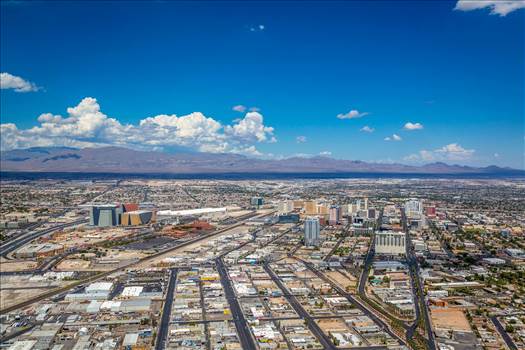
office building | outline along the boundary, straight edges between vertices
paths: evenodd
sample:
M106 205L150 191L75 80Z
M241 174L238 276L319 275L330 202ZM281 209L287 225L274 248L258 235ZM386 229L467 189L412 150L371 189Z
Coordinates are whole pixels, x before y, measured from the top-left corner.
M111 204L104 205L94 205L90 207L90 219L89 224L92 226L104 227L108 227L115 226L119 224L119 215L122 209L119 206Z
M304 227L304 242L306 246L318 246L320 239L320 223L318 218L314 217L310 217L305 220Z
M336 225L340 223L341 221L341 208L338 206L331 206L329 210L329 224L332 225Z
M405 203L405 215L408 217L420 216L422 214L423 210L423 206L422 201L418 200L419 199L412 198Z
M124 204L110 204L92 205L89 207L90 213L90 218L89 223L91 226L104 227L110 227L120 225L139 225L147 223L155 219L154 211L148 210L139 210L139 205L135 203L126 203Z
M288 200L286 201L282 201L278 203L278 211L279 215L282 215L287 214L293 211L294 209L294 203L292 200Z
M317 205L316 201L305 201L304 204L304 210L306 215L316 215L317 213Z
M329 214L329 207L325 204L318 204L317 207L317 214L319 215L328 216Z
M363 198L365 199L358 199L353 206L354 211L358 211L363 210L365 211L368 210L368 198Z
M264 203L264 201L262 197L252 197L251 200L251 206L256 207L262 206Z
M129 226L142 225L148 224L154 221L154 212L145 210L134 210L136 211L125 212L121 214L121 225L125 226Z
M434 206L429 206L425 208L425 212L426 216L431 217L435 217L436 215L436 207Z
M375 240L375 244L376 254L399 255L406 253L406 238L404 233L401 232L386 231L382 232L376 232Z

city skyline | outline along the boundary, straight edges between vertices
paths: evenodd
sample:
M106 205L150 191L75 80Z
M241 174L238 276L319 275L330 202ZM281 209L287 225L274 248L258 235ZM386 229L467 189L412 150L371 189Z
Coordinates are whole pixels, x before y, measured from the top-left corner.
M321 156L375 162L416 164L439 162L477 166L496 165L524 169L524 14L522 1L347 2L301 3L250 2L246 3L130 2L125 6L112 2L25 2L3 1L1 15L1 151L38 146L98 147L112 145L142 150L239 153L253 157L275 159L297 156Z

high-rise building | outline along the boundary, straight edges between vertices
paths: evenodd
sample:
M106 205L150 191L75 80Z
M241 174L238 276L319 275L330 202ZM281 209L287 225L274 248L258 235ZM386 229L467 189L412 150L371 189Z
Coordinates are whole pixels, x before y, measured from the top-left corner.
M293 203L293 208L296 209L302 209L304 206L304 201L302 200L294 200Z
M304 227L304 242L306 246L318 246L320 239L320 223L318 217L310 217L305 220Z
M425 208L425 212L426 216L431 217L435 217L436 215L436 207L434 206L429 206Z
M317 207L317 214L322 215L329 215L329 207L325 204L318 204Z
M89 223L93 226L104 227L108 227L115 226L119 224L119 214L116 210L121 207L116 205L110 204L104 205L94 205L90 207L90 219Z
M251 200L251 206L256 207L262 206L264 203L264 201L262 197L252 197Z
M400 232L386 231L376 232L375 241L375 249L377 254L397 255L406 254L406 238L405 233Z
M124 204L112 204L90 205L89 208L90 218L89 223L91 226L104 227L110 227L119 225L123 224L122 220L125 216L126 220L126 225L130 225L129 220L130 216L128 215L126 216L123 214L130 213L134 213L138 211L139 206L135 203L128 203ZM153 215L152 211L147 211L151 213L151 217ZM143 222L145 220L139 220L139 222ZM144 213L141 217L144 218ZM138 222L135 219L134 222Z
M123 226L127 226L144 225L152 222L155 218L154 212L145 210L137 210L135 211L125 212L121 214L121 223Z
M405 213L407 217L412 217L421 215L423 211L423 203L419 199L413 198L412 198L405 203Z
M294 207L294 202L291 200L287 200L278 203L278 211L279 215L282 215L287 214L293 211Z
M336 225L340 223L342 214L341 213L341 209L339 206L335 205L333 206L331 206L329 210L329 224L332 225Z
M366 197L363 199L357 199L354 205L354 211L358 211L363 210L365 211L368 210L368 198Z
M317 205L316 201L306 201L304 202L304 206L305 214L308 215L316 215L317 213Z

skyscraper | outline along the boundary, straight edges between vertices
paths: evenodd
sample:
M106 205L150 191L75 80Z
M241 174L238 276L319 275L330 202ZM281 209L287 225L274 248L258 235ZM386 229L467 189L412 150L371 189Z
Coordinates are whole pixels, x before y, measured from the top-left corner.
M285 200L287 201L282 201L278 203L278 211L279 215L287 214L294 210L294 204L292 200Z
M317 202L315 201L306 201L304 202L304 206L305 214L308 215L316 215L317 213Z
M306 246L316 246L319 244L320 238L320 223L318 218L314 217L310 217L305 220L304 229L304 241Z
M262 197L252 197L250 202L253 207L258 207L263 205L264 203L264 201Z
M119 216L117 212L117 205L108 204L106 205L94 205L90 207L90 225L95 226L102 227L106 227L115 226L119 224Z
M423 206L422 201L419 200L415 198L412 198L405 203L405 213L407 217L412 217L421 215L423 211Z
M335 205L333 206L331 206L329 210L329 224L331 225L335 225L340 223L341 219L341 209L339 206Z

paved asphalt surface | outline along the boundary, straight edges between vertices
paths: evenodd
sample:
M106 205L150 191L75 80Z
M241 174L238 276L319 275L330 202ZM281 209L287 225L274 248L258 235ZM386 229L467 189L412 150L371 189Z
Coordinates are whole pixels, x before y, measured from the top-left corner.
M61 224L42 230L31 232L20 237L14 240L10 241L6 243L0 247L0 255L4 257L8 254L12 252L25 244L39 237L64 228L77 225L83 223L87 222L86 218L69 223Z
M395 339L397 339L401 344L405 344L403 340L389 329L387 324L372 312L363 304L357 300L350 294L345 291L319 271L311 264L301 260L305 265L309 269L325 282L330 284L335 290L363 312L367 316L384 329L385 333L386 332ZM367 347L368 350L374 347Z
M36 238L54 231L79 224L86 223L89 221L86 219L81 219L70 223L60 224L43 230L30 232L16 237L8 242L0 245L0 256L5 257L11 252L17 249L23 245L31 241ZM107 188L101 193L94 198L90 198L85 200L80 204L82 205L95 200L116 187L117 187L120 181L116 185L112 185ZM57 218L63 215L67 210L65 210L61 213L52 215L53 218ZM44 224L44 222L34 223L33 228L36 228Z
M494 316L490 317L497 330L500 334L510 350L518 350L518 348L515 344L512 339L509 335L505 330L503 326L497 318L497 316Z
M162 314L161 321L158 332L157 337L155 344L155 349L158 350L165 349L168 335L168 330L169 326L173 300L177 277L178 269L171 269L169 281Z
M317 337L324 349L330 349L334 350L337 349L326 335L319 327L309 314L307 313L294 296L287 291L287 289L281 281L270 268L267 264L264 264L265 271L267 272L272 279L282 291L284 296L288 301L297 313L301 318L307 321L307 325L311 332Z
M273 212L257 215L257 213L253 212L242 217L242 221L239 217L234 224L216 231L211 232L183 242L177 245L150 255L126 265L120 267L116 269L110 270L100 273L97 275L88 277L82 280L76 281L73 285L69 285L46 292L24 301L10 306L0 310L0 313L6 313L32 304L33 303L47 298L56 297L60 298L60 296L77 285L99 280L111 274L121 270L159 257L169 252L222 233L244 224L244 221L252 217L264 217L273 214Z
M422 283L419 279L420 273L419 265L413 251L409 231L407 225L407 220L403 211L402 216L403 227L406 235L406 248L407 262L409 266L409 271L412 275L412 279L414 298L418 298L418 293L416 293L416 287L414 282L417 278L418 282L419 301L415 303L416 316L416 320L412 326L407 331L407 338L411 339L413 336L419 319L422 316L425 323L425 327L427 331L427 345L430 350L436 350L436 344L434 335L431 324L430 318L426 304ZM419 308L421 304L423 307Z
M220 276L221 282L224 288L225 294L228 301L233 318L241 344L243 350L255 350L256 348L247 323L242 312L241 308L237 299L230 280L229 279L227 271L222 258L215 259L217 270Z

